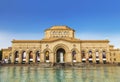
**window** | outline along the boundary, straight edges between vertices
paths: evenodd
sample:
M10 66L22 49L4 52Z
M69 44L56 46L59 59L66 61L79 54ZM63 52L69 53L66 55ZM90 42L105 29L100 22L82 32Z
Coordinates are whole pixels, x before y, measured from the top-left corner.
M48 60L49 60L49 51L46 51L45 54L45 59Z
M92 58L92 51L90 49L89 54L89 58Z
M76 51L72 51L72 59L75 60L76 60Z
M85 58L85 51L83 51L81 52L82 56L81 54L82 58Z
M106 58L106 52L104 50L102 53L103 58Z
M99 53L100 52L96 51L96 58L99 58Z
M40 60L40 52L38 50L36 53L36 61L39 62Z

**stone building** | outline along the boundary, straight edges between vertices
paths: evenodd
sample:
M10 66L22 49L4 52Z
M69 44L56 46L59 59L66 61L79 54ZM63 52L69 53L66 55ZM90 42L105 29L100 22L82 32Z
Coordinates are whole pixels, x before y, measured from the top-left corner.
M114 49L114 47L113 45L109 45L109 41L107 40L83 40L75 38L75 30L72 29L67 26L54 26L45 30L45 37L41 40L13 40L12 43L12 47L10 47L7 49L2 49L3 53L2 55L2 59L6 61L6 62L9 61L12 63L33 63L31 62L35 63L42 62L47 63L51 62L52 63L74 63L78 62L78 63L82 62L93 63L116 63L120 62L120 50L118 49Z

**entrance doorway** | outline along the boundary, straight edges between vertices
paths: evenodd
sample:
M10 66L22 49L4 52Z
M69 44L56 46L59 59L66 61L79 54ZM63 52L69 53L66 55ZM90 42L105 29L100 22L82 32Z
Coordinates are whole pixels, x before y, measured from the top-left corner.
M64 62L65 58L64 60L65 50L63 48L59 48L56 53L56 62L59 63L64 63Z

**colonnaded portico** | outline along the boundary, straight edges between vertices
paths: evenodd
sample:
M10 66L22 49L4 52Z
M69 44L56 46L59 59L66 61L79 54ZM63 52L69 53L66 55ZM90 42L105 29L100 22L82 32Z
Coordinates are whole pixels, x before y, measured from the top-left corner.
M5 62L6 63L16 63L14 64L23 63L72 63L82 63L80 62L87 63L97 63L95 64L104 63L119 63L120 61L120 51L119 49L115 49L114 46L109 44L109 40L82 40L75 38L75 30L74 30L67 26L54 26L45 30L45 37L41 40L15 40L15 38L12 42L12 47L10 47L7 49L2 49L3 52L2 57L2 58Z

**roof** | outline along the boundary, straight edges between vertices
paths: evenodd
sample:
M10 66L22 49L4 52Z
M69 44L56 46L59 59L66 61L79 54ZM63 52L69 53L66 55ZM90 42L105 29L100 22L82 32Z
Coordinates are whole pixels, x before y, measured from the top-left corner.
M75 31L75 30L67 26L53 26L47 29L45 30L71 30Z

